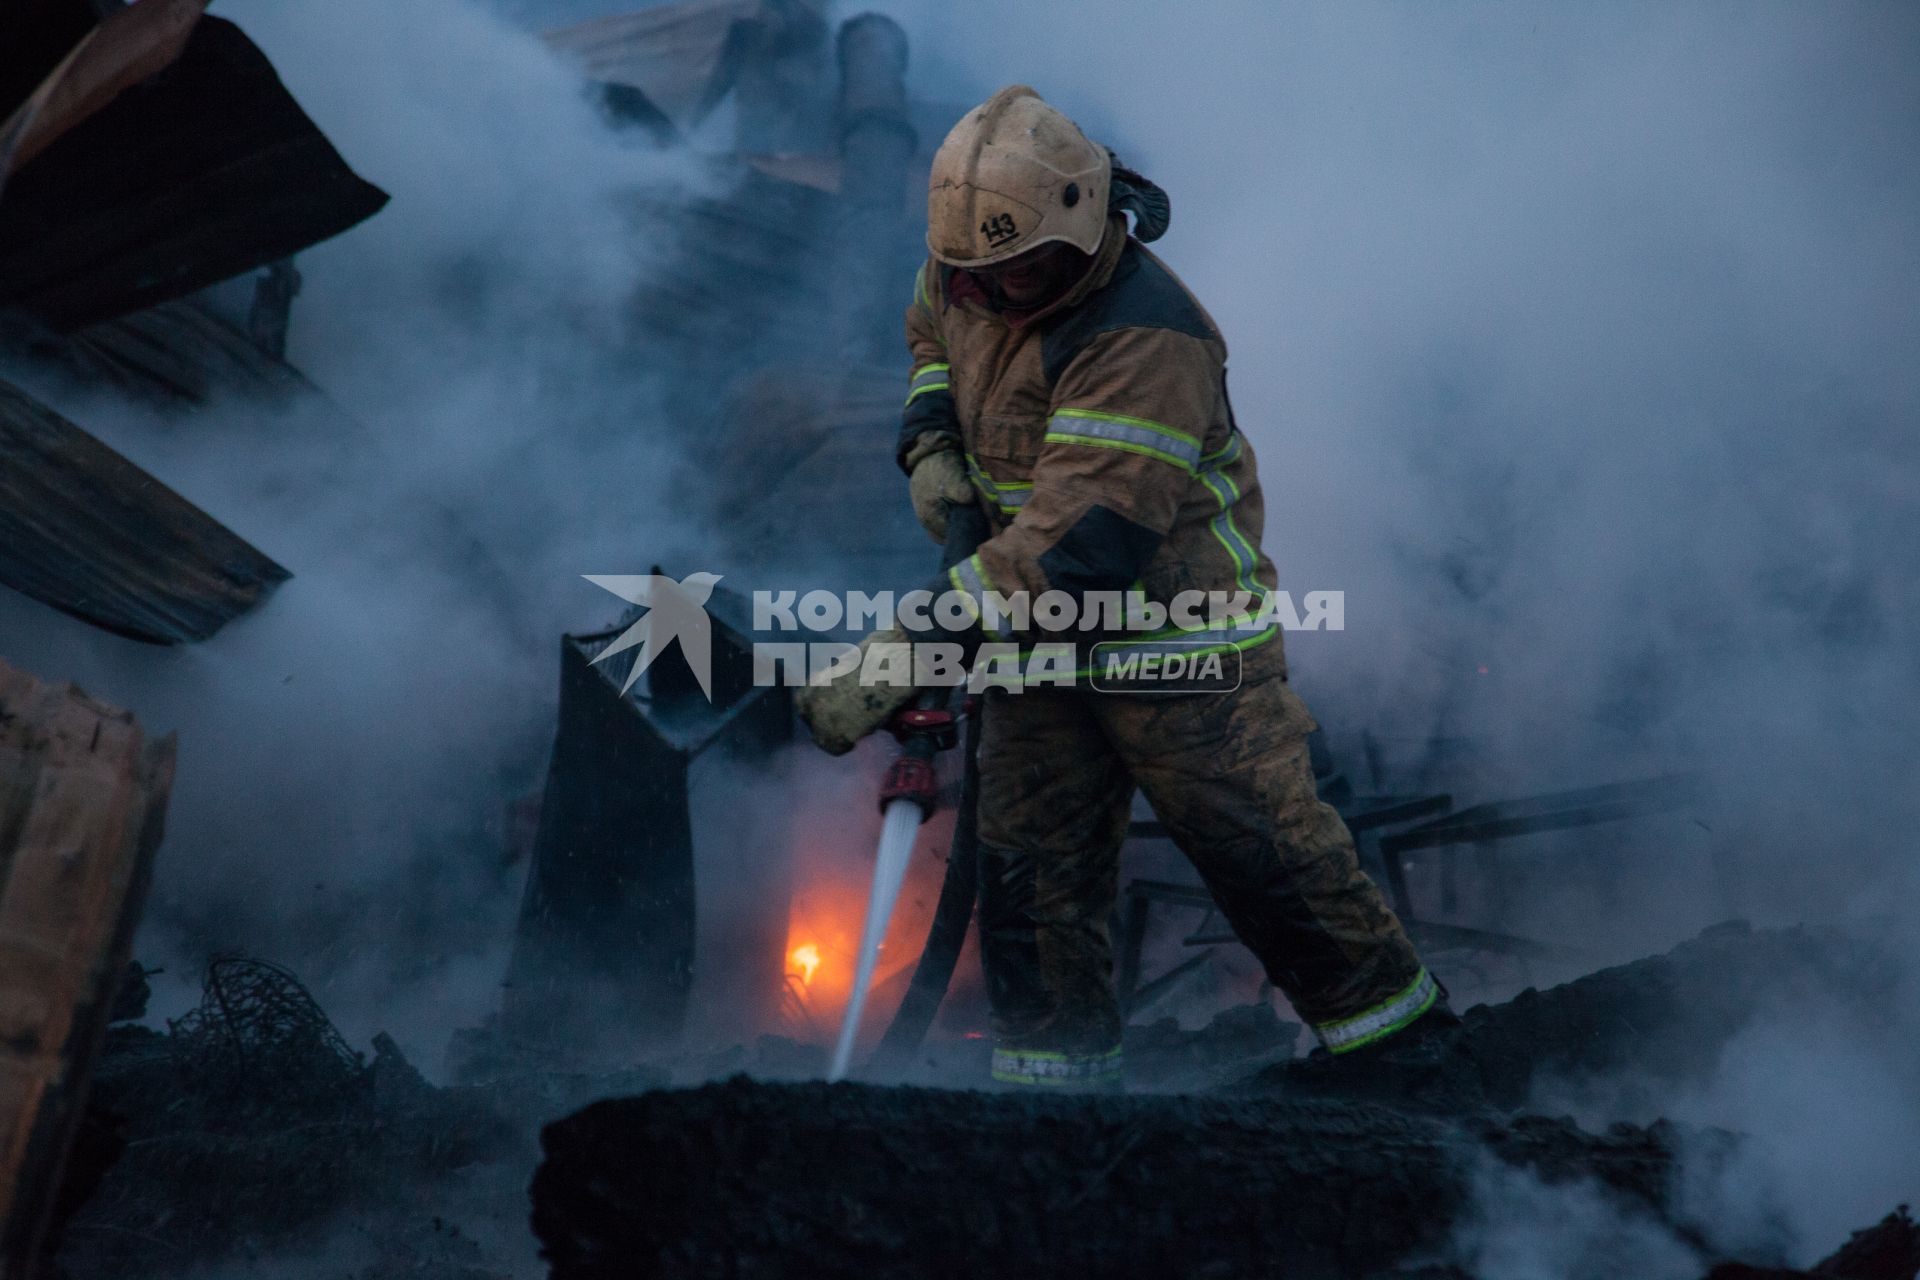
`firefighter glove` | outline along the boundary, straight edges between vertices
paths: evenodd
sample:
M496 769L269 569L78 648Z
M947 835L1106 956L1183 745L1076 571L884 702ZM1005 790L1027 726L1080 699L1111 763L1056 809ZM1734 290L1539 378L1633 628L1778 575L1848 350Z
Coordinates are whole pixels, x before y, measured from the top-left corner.
M844 755L860 740L883 725L918 692L912 682L911 646L905 633L895 628L870 633L858 646L858 661L837 672L827 672L797 692L796 709L818 745L832 755ZM898 646L892 652L880 646Z
M949 510L952 505L977 502L977 498L960 453L952 437L944 434L924 433L905 457L910 473L910 494L917 518L936 543L944 543Z

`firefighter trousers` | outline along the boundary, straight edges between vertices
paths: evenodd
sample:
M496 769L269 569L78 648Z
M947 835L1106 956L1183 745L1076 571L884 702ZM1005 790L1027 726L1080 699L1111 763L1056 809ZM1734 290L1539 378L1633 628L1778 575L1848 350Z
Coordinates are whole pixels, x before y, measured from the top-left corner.
M1109 919L1117 897L1118 860L1136 786L1144 793L1169 835L1195 866L1223 915L1324 1045L1337 1053L1386 1037L1427 1011L1439 994L1398 920L1358 865L1353 839L1335 810L1318 800L1306 740L1315 723L1281 671L1260 675L1249 661L1249 682L1231 693L1123 694L1043 687L991 693L980 753L981 948L992 1009L995 1078L1017 1084L1099 1085L1117 1080L1122 1019L1113 990Z

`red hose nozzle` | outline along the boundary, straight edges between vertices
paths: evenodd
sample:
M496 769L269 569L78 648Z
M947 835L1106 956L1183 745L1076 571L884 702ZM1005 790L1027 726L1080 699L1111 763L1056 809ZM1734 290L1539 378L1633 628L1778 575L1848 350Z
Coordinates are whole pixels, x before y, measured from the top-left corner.
M895 800L910 800L922 810L923 818L930 817L936 807L937 781L931 758L909 755L903 755L892 762L884 778L880 792L880 807L883 812Z

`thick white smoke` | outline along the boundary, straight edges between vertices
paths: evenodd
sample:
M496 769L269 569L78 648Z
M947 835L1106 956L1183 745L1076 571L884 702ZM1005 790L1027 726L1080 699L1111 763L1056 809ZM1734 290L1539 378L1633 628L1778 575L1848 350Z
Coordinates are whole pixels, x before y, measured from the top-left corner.
M675 562L696 539L664 505L684 451L654 406L659 365L626 344L623 325L658 247L636 194L696 189L704 180L694 157L631 147L603 126L576 76L529 35L460 0L291 6L241 1L220 7L262 46L294 94L355 168L394 197L375 219L299 257L305 285L294 306L289 355L340 408L221 403L182 419L49 388L68 413L294 571L268 603L205 644L166 651L113 639L10 594L0 612L0 653L45 677L70 679L180 736L180 765L155 893L137 955L170 968L161 1012L193 999L205 949L236 946L294 966L359 1043L385 1025L431 1070L451 1028L479 1020L498 981L525 868L504 869L504 804L538 785L552 731L559 636L625 608L578 576Z
M920 96L962 103L1028 81L1172 192L1174 228L1159 248L1225 329L1238 417L1259 451L1269 510L1266 540L1290 589L1344 589L1348 631L1291 640L1302 690L1336 737L1472 738L1488 796L1691 766L1719 780L1711 814L1544 847L1519 926L1622 957L1666 945L1734 908L1767 920L1912 913L1920 680L1914 507L1920 488L1920 178L1912 161L1920 101L1920 15L1903 4L1626 6L925 3L900 1ZM235 0L220 9L247 29L351 163L396 198L375 220L304 256L290 352L365 430L235 406L168 423L97 404L69 404L75 416L296 571L268 606L200 647L160 652L110 639L14 598L0 605L0 653L182 731L180 779L144 955L171 962L182 938L218 939L298 961L330 1005L390 1025L425 1056L485 1008L520 877L494 871L493 809L537 782L551 720L555 638L605 606L577 576L682 560L702 535L656 519L684 449L652 407L654 371L618 335L655 241L626 192L702 182L689 158L628 148L599 127L574 78L525 34L463 0L294 6ZM1721 1081L1672 1105L1687 1119L1745 1129L1775 1144L1751 1187L1790 1191L1797 1254L1810 1258L1920 1188L1911 1138L1920 1106L1911 1063L1804 1013L1735 1047ZM1468 1254L1528 1275L1530 1195L1495 1188ZM1920 1026L1911 998L1894 1028Z
M1158 248L1208 305L1228 336L1236 413L1260 451L1269 504L1267 543L1289 587L1345 589L1347 632L1293 639L1302 685L1331 728L1494 739L1539 782L1681 763L1745 779L1725 842L1792 853L1764 868L1830 910L1860 885L1828 874L1807 838L1851 844L1912 816L1916 616L1908 605L1916 463L1920 179L1910 160L1920 22L1897 5L1817 13L1787 5L1547 12L1519 6L1110 5L1094 23L1080 7L894 6L956 98L1028 80L1172 192L1174 228Z
M1362 727L1402 744L1441 735L1474 743L1449 775L1465 801L1691 768L1715 780L1715 802L1684 816L1514 847L1519 931L1588 946L1595 960L1644 954L1737 911L1764 920L1874 918L1916 962L1914 829L1920 815L1915 508L1920 489L1920 182L1920 16L1910 6L1205 4L1028 5L990 0L964 7L895 3L935 97L975 102L1003 83L1028 82L1172 193L1173 229L1155 248L1194 288L1226 332L1236 415L1258 449L1268 501L1267 543L1289 588L1346 590L1346 632L1289 637L1298 684L1347 755ZM1910 1000L1869 1040L1798 1009L1729 1050L1723 1080L1670 1106L1683 1118L1759 1134L1768 1152L1721 1204L1787 1203L1797 1250L1812 1259L1920 1189L1920 1082L1898 1045L1920 1027ZM1483 1230L1461 1247L1487 1274L1566 1274L1583 1238L1539 1239L1536 1198L1491 1190Z

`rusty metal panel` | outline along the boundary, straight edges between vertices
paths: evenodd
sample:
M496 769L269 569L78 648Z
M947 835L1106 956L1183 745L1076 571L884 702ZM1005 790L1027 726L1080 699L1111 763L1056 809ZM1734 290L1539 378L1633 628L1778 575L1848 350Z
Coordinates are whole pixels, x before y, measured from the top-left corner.
M71 685L49 685L0 661L0 1279L23 1280L34 1272L87 1082L128 956L160 835L174 767L174 738L148 739L133 715L96 701Z
M203 640L256 603L289 572L122 456L20 389L0 380L0 582L108 631L155 644Z
M63 333L171 299L278 260L351 227L384 206L386 194L357 177L283 86L264 54L233 24L208 16L197 22L179 58L163 72L125 90L18 170L0 195L0 305L15 305Z

